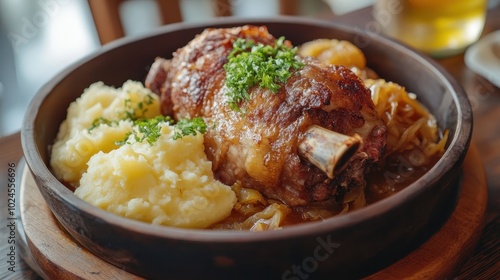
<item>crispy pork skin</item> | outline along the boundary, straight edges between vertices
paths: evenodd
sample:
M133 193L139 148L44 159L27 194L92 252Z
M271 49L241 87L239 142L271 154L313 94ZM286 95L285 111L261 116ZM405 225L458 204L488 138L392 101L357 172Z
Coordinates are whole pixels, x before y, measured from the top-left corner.
M249 89L252 100L241 102L240 107L246 114L231 109L227 104L227 91L224 66L236 40L242 38L265 44L274 44L275 40L265 27L245 26L225 29L208 29L194 38L188 45L176 51L170 60L159 58L155 61L146 80L146 86L161 95L163 113L178 119L202 116L207 124L208 130L205 136L205 150L213 165L213 169L218 179L227 184L232 184L239 180L245 187L256 189L269 198L280 200L290 206L308 205L333 200L341 201L344 195L353 188L365 188L364 176L368 168L380 158L386 143L386 127L376 115L369 91L354 73L342 66L328 66L309 58L300 58L306 65L299 70L292 70L292 75L277 93L255 86ZM341 171L332 178L300 156L299 146L306 130L313 125L318 125L332 131L347 135L359 135L362 139L362 146Z

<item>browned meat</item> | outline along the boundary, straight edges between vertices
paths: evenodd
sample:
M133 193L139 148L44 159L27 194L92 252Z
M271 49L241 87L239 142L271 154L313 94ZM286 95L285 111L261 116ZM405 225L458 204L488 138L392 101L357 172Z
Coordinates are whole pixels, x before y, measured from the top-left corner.
M277 94L257 86L250 89L252 99L239 105L247 112L245 116L229 108L227 104L224 64L236 38L244 38L272 45L276 39L264 27L246 26L227 29L209 29L200 34L187 45L175 52L171 60L157 59L146 80L146 86L161 95L163 113L179 118L202 116L209 128L205 136L206 153L213 164L213 169L218 179L229 185L240 180L245 187L256 189L268 197L280 200L291 206L312 204L341 196L351 189L365 186L364 175L368 167L379 159L386 142L386 127L376 115L369 91L365 88L361 80L347 68L327 66L310 59L303 59L306 64L301 70L297 70ZM363 145L344 170L331 179L322 171L299 156L298 145L304 136L304 132L313 124L347 135L359 134L363 139Z

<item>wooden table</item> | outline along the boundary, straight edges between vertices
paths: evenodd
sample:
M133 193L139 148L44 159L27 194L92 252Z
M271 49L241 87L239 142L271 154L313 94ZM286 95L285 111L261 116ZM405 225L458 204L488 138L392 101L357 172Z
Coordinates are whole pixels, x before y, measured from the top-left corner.
M462 84L468 94L474 109L474 125L473 140L478 149L485 166L487 176L489 197L485 228L473 255L466 264L458 275L456 279L500 279L500 246L498 237L500 222L500 95L500 89L474 73L465 66L463 54L453 57L437 61L442 65ZM0 217L3 222L7 221L8 212L7 207L7 180L8 164L13 163L17 164L22 155L19 133L0 139L0 183L2 193L0 203ZM1 226L0 231L2 238L0 242L0 251L2 255L0 265L0 279L37 279L36 274L23 262L19 258L20 252L16 252L17 256L16 272L8 272L8 264L5 260L5 254L9 252L9 245L6 241L10 230L5 226ZM371 10L367 8L346 16L336 17L335 20L364 28L371 18ZM489 11L486 25L483 35L500 29L500 6Z

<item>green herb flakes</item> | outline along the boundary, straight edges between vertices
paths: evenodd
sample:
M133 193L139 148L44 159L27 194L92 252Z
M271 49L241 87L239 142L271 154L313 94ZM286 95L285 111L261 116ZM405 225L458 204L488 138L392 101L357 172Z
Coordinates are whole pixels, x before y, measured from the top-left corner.
M89 133L94 129L101 125L102 124L110 126L115 126L119 123L117 121L113 121L105 118L99 117L101 118L96 118L93 122L91 126L88 130Z
M155 143L161 135L162 124L167 123L172 126L174 122L171 117L157 116L156 118L150 119L138 120L134 121L134 127L132 131L126 135L125 139L120 141L116 141L115 144L120 146L126 144L130 144L129 140L131 134L136 142L140 142L147 141L151 146ZM182 119L174 125L174 134L171 139L176 140L188 135L196 135L198 131L202 134L206 132L206 124L200 116L191 120L189 119Z
M138 120L134 121L134 127L132 131L126 135L124 140L120 141L116 141L115 144L118 145L131 144L128 141L130 135L133 135L135 141L140 142L147 141L151 146L155 143L161 135L161 124L166 123L172 124L173 120L168 116L166 117L162 116L158 116L152 119L148 119Z
M145 114L148 110L147 106L153 104L154 100L153 96L151 94L147 94L142 101L138 102L136 106L134 107L130 104L132 104L132 100L130 99L125 99L124 102L124 106L125 110L120 114L120 118L122 119L126 119L134 121L136 120L143 119L145 115Z
M121 120L125 120L136 121L144 119L145 114L148 110L148 106L154 104L154 98L151 94L147 94L142 101L138 102L134 108L132 105L132 100L128 98L124 100L124 110L117 113L118 120L112 120L101 117L95 119L92 124L88 131L89 133L96 128L102 124L109 126L117 126L120 119Z
M177 122L174 127L175 127L175 132L173 136L174 141L175 140L184 137L182 136L192 135L194 136L199 132L203 134L206 132L207 127L204 121L201 117L197 117L190 120L191 119L182 119Z
M232 110L240 111L238 104L242 101L251 99L247 89L257 84L262 88L266 88L277 94L281 87L281 83L285 83L291 75L291 68L298 70L304 66L302 62L298 60L296 56L297 48L290 48L284 44L285 37L281 37L276 41L274 46L259 44L249 40L239 39L234 42L233 49L228 57L228 61L224 66L226 73L226 79L225 83L229 90L227 93L229 99L228 104Z

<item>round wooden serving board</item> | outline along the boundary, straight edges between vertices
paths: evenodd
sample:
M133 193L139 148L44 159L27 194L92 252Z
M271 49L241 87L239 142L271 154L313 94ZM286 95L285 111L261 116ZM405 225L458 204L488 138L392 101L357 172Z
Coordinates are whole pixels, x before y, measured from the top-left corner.
M456 274L474 248L482 230L487 201L487 185L484 169L476 147L472 145L464 161L461 191L456 209L450 218L437 233L416 250L392 265L366 278L371 280L378 279L448 279ZM28 244L34 259L42 272L50 279L142 279L104 261L87 251L74 240L59 224L50 211L37 188L28 168L25 168L21 185L20 205L22 224L24 228Z

